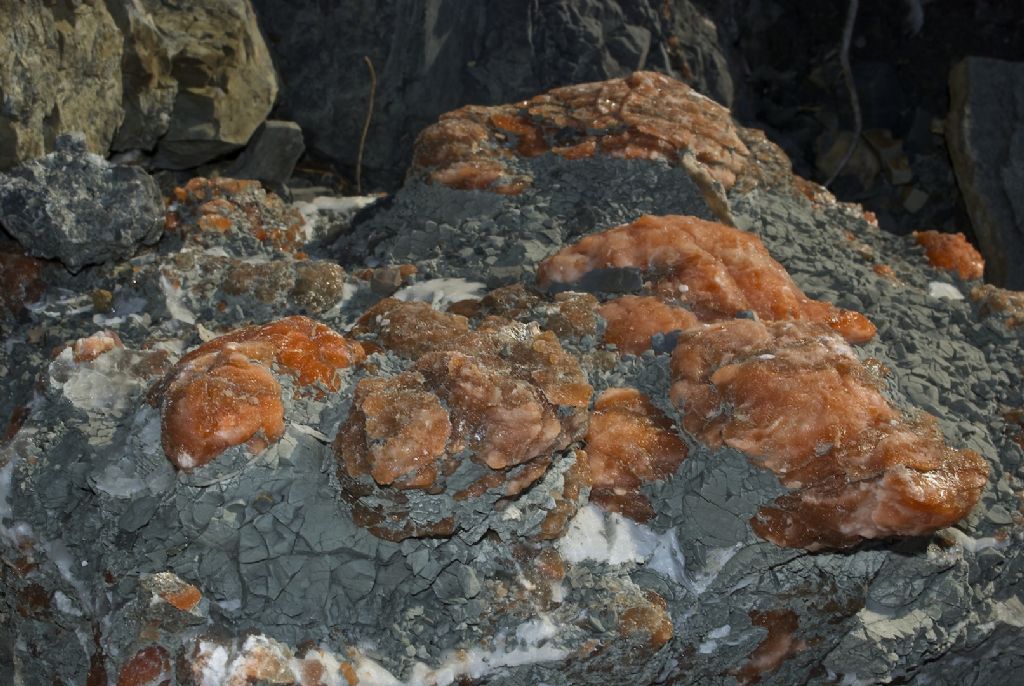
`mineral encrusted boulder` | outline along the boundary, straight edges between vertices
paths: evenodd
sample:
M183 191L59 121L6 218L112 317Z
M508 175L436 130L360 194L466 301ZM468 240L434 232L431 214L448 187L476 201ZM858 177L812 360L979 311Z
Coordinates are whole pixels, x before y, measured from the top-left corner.
M552 499L551 506L538 508L544 521L529 517L525 525L540 528L543 537L556 538L590 485L589 465L582 452L567 449L584 434L591 389L577 361L563 350L554 335L529 325L489 317L473 330L463 316L438 313L424 303L384 300L362 316L356 331L361 336L373 335L386 351L414 360L408 370L389 377L373 375L358 382L352 409L333 446L339 460L338 477L358 520L386 539L399 540L412 536L441 535L486 527L487 518L479 515L497 504L504 510L539 480L552 482L537 489Z
M17 167L8 174L0 174L0 223L34 256L58 259L73 272L87 265L131 257L140 245L153 243L160 238L164 221L163 202L155 181L138 167L113 165L87 151L84 138L77 135L65 135L59 138L54 152L42 158Z
M730 104L734 85L714 25L699 3L603 0L533 5L462 4L445 0L436 5L422 1L377 3L371 13L360 7L330 6L307 0L282 5L274 0L255 0L254 4L283 83L279 114L298 122L308 134L310 148L347 169L356 165L361 127L369 105L370 77L363 60L368 55L377 69L376 107L364 150L364 178L372 184L391 188L399 186L411 156L416 135L440 115L467 102L491 104L515 101L564 84L620 77L638 69L652 69L682 78L720 103Z
M791 175L773 154L744 158L754 185L736 184L722 195L735 227L721 226L689 171L666 160L598 155L571 160L549 152L513 160L533 181L516 195L449 188L416 171L396 195L362 212L352 225L328 227L312 202L301 206L308 223L253 185L198 180L175 195L170 230L157 246L125 261L68 274L60 265L37 264L44 288L14 316L1 317L0 378L20 399L0 450L0 681L24 684L141 682L351 684L715 684L996 683L1021 670L1022 605L1021 420L1019 294L970 283L930 264L914 238L884 235L864 212ZM237 363L245 380L268 372L280 391L236 398L248 409L282 406L281 435L270 442L262 428L193 468L177 467L164 449L167 388L177 380L218 390L217 365ZM653 253L630 250L628 224L661 223L669 248L701 247L747 310L709 307L715 280L672 281ZM614 233L635 266L593 268L578 281L539 289L536 268L547 258L588 259L573 248L606 230ZM873 335L854 347L820 320L841 312L874 325ZM337 331L352 345L348 367L321 359ZM341 236L336 252L308 239ZM707 243L690 234L705 223Z

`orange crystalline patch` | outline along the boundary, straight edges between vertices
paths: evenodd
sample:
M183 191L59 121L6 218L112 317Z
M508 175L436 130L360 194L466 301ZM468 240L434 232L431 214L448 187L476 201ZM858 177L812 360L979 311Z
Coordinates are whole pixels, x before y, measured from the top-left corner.
M558 88L523 102L492 107L468 106L443 115L437 123L424 130L417 139L413 166L426 171L429 180L456 188L518 193L533 182L530 176L516 170L515 157L529 158L550 151L569 160L601 154L630 159L664 160L677 165L688 154L704 167L706 175L727 190L735 184L750 154L728 111L684 84L654 72L637 72L628 77Z
M110 331L101 331L87 337L78 339L72 346L72 352L74 361L79 363L94 360L103 354L117 348L124 349L123 344L116 332Z
M365 378L357 386L353 406L334 444L343 496L352 504L356 521L384 539L401 540L410 536L450 535L461 522L450 516L409 518L409 490L415 489L434 497L448 492L448 477L471 459L473 477L448 494L456 502L489 496L489 510L496 496L513 499L544 477L558 452L565 450L585 432L591 388L577 360L562 349L555 335L536 326L488 316L473 330L464 316L438 312L425 303L385 299L363 315L354 330L355 335L375 339L392 352L414 360L409 370L394 376ZM554 503L538 535L556 538L577 509L589 479L589 470L582 464L568 466L561 486L549 495Z
M221 349L230 344L241 344L252 357L268 362L273 359L283 372L295 378L300 385L305 386L320 383L330 390L337 390L340 384L337 372L365 360L365 354L360 343L348 340L325 325L303 316L293 316L267 324L245 327L203 344L181 359L181 363L186 363L199 356Z
M183 357L166 377L154 387L151 397L162 406L164 450L178 468L190 469L207 463L229 447L246 443L254 450L260 450L283 436L284 427L281 387L269 368L276 364L279 371L294 377L301 387L318 383L330 390L340 387L339 371L366 358L358 342L348 341L328 327L305 317L296 316L263 325L245 327L203 344Z
M162 433L164 450L173 463L181 469L191 469L205 464L228 448L257 438L259 432L266 441L274 442L284 434L284 415L280 386L268 368L252 360L233 345L227 345L217 352L210 352L189 361L188 365L179 371L167 389L163 407Z
M605 391L597 399L585 440L592 481L591 500L608 510L618 512L638 521L647 521L655 515L651 505L640 492L641 484L670 477L687 456L687 448L676 433L669 418L638 390L630 388L613 388Z
M746 319L695 327L682 334L672 357L672 401L683 411L685 428L715 448L724 444L744 452L753 463L773 471L791 492L761 509L751 524L759 535L780 545L813 549L850 546L863 539L926 534L959 521L976 504L989 474L986 462L972 450L956 451L946 445L933 417L923 414L907 416L891 406L879 390L879 382L841 339L821 325L795 322L760 323Z
M752 311L765 320L819 321L827 324L853 343L864 343L875 336L875 326L861 314L808 298L797 286L782 266L772 258L758 236L720 224L688 216L651 216L647 215L632 223L587 236L541 263L538 269L538 282L541 287L574 283L595 269L632 267L641 269L658 297L686 302L703 322L731 318L744 311Z
M977 249L967 241L963 233L952 234L939 232L934 230L913 231L914 238L925 250L926 255L929 261L934 267L956 273L962 279L967 280L980 279L984 272L984 261Z
M753 684L758 682L763 675L776 671L784 662L798 652L806 649L807 645L804 640L796 640L794 636L799 627L797 614L789 609L783 610L758 611L754 610L749 613L753 625L767 629L768 633L751 654L747 662L738 670L733 673L740 684Z
M699 322L693 313L683 308L667 304L662 299L652 296L623 296L598 306L598 313L607 320L607 326L603 338L605 342L616 345L619 350L636 355L640 354L651 347L651 335L686 329Z
M170 656L167 650L160 646L154 645L138 651L121 669L118 675L117 686L163 686L171 683L172 679Z

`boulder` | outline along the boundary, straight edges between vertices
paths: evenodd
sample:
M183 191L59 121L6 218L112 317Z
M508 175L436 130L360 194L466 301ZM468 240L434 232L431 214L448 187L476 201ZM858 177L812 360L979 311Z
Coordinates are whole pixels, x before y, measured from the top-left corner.
M151 16L170 54L171 72L178 80L178 90L170 117L170 126L157 147L154 165L161 168L176 169L191 168L244 146L269 113L277 95L277 82L271 58L263 41L249 0L192 0L171 4L157 0L142 0L142 5Z
M138 167L112 165L88 151L83 135L63 135L57 139L55 152L16 168L9 174L0 174L0 224L21 243L31 256L59 259L69 270L75 272L88 265L132 256L140 244L151 244L161 236L164 222L163 201L155 181Z
M987 265L986 276L991 283L1014 289L1024 289L1024 151L1024 64L970 56L956 65L950 73L951 106L946 128L947 142L959 185Z
M104 154L123 118L121 70L123 43L117 24L104 3L52 3L41 0L4 3L3 29L0 33L0 53L7 56L0 63L0 90L3 94L3 107L0 113L0 170L51 151L58 134L69 131L84 131L89 150Z
M515 101L556 86L625 75L639 69L654 69L686 80L702 92L728 105L732 98L732 80L718 44L714 25L690 2L592 0L570 3L463 3L454 0L374 3L372 8L358 3L328 3L312 0L284 3L271 0L253 2L282 80L282 100L276 115L298 122L306 133L309 148L351 171L356 167L361 131L369 104L370 76L362 58L370 57L377 71L376 104L363 155L363 178L370 186L392 188L399 186L419 131L445 112L468 103L493 104Z
M156 152L155 166L169 168L193 167L243 147L268 114L277 94L276 76L249 0L187 0L170 4L156 0L110 0L106 2L48 2L29 0L5 8L5 24L18 28L0 35L0 54L17 56L0 64L0 86L5 102L0 118L0 170L53 151L55 138L64 132L84 132L89 150L99 154L137 149Z
M298 160L305 148L302 129L293 122L272 120L264 122L252 137L248 145L235 161L225 171L225 175L234 178L259 180L269 184L280 185L288 180Z

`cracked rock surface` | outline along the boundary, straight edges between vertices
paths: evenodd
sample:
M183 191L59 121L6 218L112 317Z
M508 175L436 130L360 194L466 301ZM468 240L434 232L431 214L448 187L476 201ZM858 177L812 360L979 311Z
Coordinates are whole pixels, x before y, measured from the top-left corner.
M14 265L32 284L0 301L0 380L11 396L0 400L0 655L0 680L6 683L187 684L725 684L992 683L1023 671L1023 426L1021 297L932 266L917 240L880 233L861 210L790 174L780 153L753 131L736 136L753 154L703 160L709 170L742 162L735 184L714 186L685 164L686 136L661 138L671 154L622 156L613 149L584 157L506 150L501 163L532 181L517 193L452 188L415 172L400 191L339 226L323 212L305 215L249 182L195 179L169 199L163 239L118 263L86 266L76 274L0 243L0 265ZM639 251L623 264L600 259L552 290L546 264L624 227L662 222L670 251ZM606 92L613 110L634 96L624 80L580 87L584 94ZM719 106L696 102L695 114L730 124ZM850 335L832 321L870 324L871 335ZM573 134L571 122L549 120L553 141ZM691 233L707 224L724 240L702 242ZM914 502L940 513L923 519Z

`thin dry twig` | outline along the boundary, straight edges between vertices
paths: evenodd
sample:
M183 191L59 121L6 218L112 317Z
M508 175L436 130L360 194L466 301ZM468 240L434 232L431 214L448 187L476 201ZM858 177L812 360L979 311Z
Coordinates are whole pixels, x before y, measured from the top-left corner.
M369 127L372 119L374 104L376 85L376 74L372 61L368 56L364 56L364 61L367 66L370 76L370 91L366 116L364 122L360 137L358 148L356 174L356 180L357 194L362 195L361 175L363 154Z
M854 129L851 141L843 157L835 170L824 184L826 188L832 184L850 160L857 146L862 130L862 119L858 96L850 63L849 54L853 30L858 11L859 0L850 0L841 43L840 60L844 78L854 116Z

